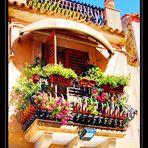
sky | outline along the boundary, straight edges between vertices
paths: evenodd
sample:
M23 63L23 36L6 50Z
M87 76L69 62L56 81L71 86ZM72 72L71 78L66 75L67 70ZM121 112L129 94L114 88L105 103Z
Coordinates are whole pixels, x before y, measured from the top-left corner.
M120 10L121 17L122 16L127 13L139 13L140 15L140 0L115 0L115 8L118 10ZM97 6L103 8L104 8L104 0L73 0L76 1L82 2Z

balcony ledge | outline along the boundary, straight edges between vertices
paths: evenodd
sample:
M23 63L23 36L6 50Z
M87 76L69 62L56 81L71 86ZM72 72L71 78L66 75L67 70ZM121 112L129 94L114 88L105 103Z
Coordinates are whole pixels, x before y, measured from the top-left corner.
M78 124L73 125L67 124L69 125L61 125L60 122L54 121L44 120L40 119L36 119L32 124L25 132L25 138L28 142L35 143L39 140L41 136L45 134L48 135L52 136L54 133L64 135L61 137L62 136L57 136L56 139L57 137L56 141L59 141L58 138L63 140L63 143L65 138L62 137L65 135L65 134L69 134L72 139L69 138L70 141L77 137L78 137L78 131L84 130L82 129L85 127L81 126L77 125ZM94 137L96 139L97 137L98 141L100 138L123 138L125 135L125 131L115 131L109 130L97 129L97 131ZM65 141L64 145L66 145L68 141L67 142ZM53 139L52 138L51 143L53 143ZM92 143L91 141L90 143ZM95 144L94 142L93 144Z

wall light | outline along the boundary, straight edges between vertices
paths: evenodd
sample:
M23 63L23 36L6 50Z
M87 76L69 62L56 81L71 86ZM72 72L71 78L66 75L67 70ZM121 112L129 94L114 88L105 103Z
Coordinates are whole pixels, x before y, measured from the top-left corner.
M78 132L80 140L86 141L90 141L96 133L96 130L92 128L84 128L83 131L79 131L79 134Z

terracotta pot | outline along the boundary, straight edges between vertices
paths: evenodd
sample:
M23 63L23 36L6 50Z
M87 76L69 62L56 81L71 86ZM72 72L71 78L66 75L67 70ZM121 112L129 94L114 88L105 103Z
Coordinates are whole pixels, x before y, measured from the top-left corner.
M100 86L102 86L105 92L107 92L119 94L123 94L125 92L123 90L124 86L114 87L109 84L103 84Z
M55 84L61 84L67 86L73 86L73 83L74 79L72 78L70 79L62 77L64 76L56 75L51 75L50 79L47 81L52 83Z
M35 107L31 105L29 105L20 115L20 112L17 116L18 123L19 121L22 125L23 124L33 116L35 115L36 111ZM18 118L21 117L20 119Z
M97 81L91 80L90 80L87 86L87 87L91 88L95 86L96 82Z
M101 85L106 93L107 92L109 91L109 84L103 84Z
M77 102L75 107L74 105L73 111L74 113L78 113L79 111L79 104Z
M81 79L79 82L80 86L83 87L87 87L87 84L90 82L86 79Z
M112 93L123 94L124 93L123 90L124 86L115 87L111 86L110 87L109 91Z

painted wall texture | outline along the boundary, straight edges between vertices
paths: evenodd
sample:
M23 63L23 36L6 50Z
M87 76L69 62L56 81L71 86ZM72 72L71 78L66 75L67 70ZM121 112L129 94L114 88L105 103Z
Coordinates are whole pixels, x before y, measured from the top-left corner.
M127 131L125 137L121 139L117 139L117 141L116 148L120 148L124 147L131 148L139 148L140 146L140 70L139 68L127 65L127 60L125 56L123 54L119 53L115 53L115 54L109 62L107 66L106 74L113 74L118 75L122 74L126 75L130 73L131 75L131 81L130 86L126 87L125 90L126 93L129 94L129 98L127 104L130 104L132 107L137 109L138 110L138 114L130 124L130 126Z
M115 29L122 30L121 20L120 16L121 18L120 14L120 11L118 10L113 9L105 7L107 8L105 8L106 22L107 26L112 28ZM116 24L115 22L116 19Z
M126 33L131 32L130 38L131 37L135 45L135 51L137 55L139 63L140 61L140 16L137 14L125 14L121 19L123 32L124 30ZM127 39L128 41L128 38Z
M135 42L137 50L138 58L140 62L140 24L141 23L132 21L131 24L132 28L133 38Z

